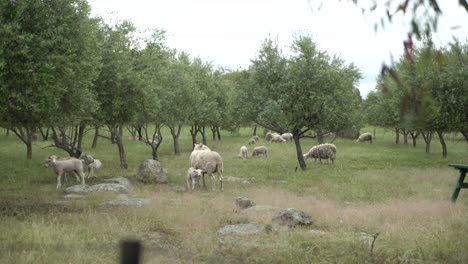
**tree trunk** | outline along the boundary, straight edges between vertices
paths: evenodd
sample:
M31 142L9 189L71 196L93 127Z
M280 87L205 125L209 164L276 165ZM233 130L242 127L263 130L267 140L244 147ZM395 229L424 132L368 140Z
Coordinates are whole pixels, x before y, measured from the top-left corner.
M28 128L21 128L15 129L17 128L12 128L11 131L26 145L27 151L26 155L28 160L32 160L32 130Z
M256 136L257 134L257 125L254 125L252 136Z
M297 157L299 164L300 168L303 170L307 169L306 168L306 163L305 163L301 148L299 135L296 130L295 132L294 130L293 135L293 136L296 148Z
M99 127L97 126L95 126L95 133L93 138L92 147L94 150L97 146L97 144L99 136Z
M206 130L205 126L202 126L200 132L202 136L202 141L204 145L207 145L206 134Z
M396 127L395 130L396 138L395 139L395 143L398 144L399 144L400 140L399 136L400 136L399 132L399 128Z
M427 154L431 153L430 152L430 144L432 139L433 133L432 131L427 131L429 132L421 132L421 136L422 135L426 145L426 148L425 149Z
M443 132L438 130L439 131L436 131L437 134L439 138L439 140L442 146L442 152L443 158L447 158L447 146L445 140L443 136Z
M212 136L213 141L216 141L216 126L211 126Z
M39 128L39 130L42 136L44 141L47 141L49 136L49 129L51 128L47 127L46 131L44 132L42 128Z
M84 133L86 126L84 123L81 123L79 126L78 131L77 142L76 146L75 157L78 158L81 156L82 152L82 145L84 134Z
M408 136L409 132L404 128L402 130L404 138L404 145L408 145Z
M419 132L410 132L410 134L412 138L413 143L413 147L416 147L416 140L419 135Z
M219 142L221 139L220 129L219 126L216 126L216 131Z
M181 131L182 125L178 125L176 130L175 126L170 126L170 131L173 138L174 154L176 155L180 155L180 148L179 141L178 141Z
M125 151L123 143L123 127L120 125L114 128L115 142L117 144L119 152L120 163L120 167L123 169L128 169L128 165ZM117 130L118 127L118 132Z
M199 132L198 127L197 125L192 125L190 131L190 132L192 139L192 150L194 146L197 143L196 139L198 132Z
M138 139L139 141L143 141L142 128L141 124L140 126L139 124L136 128L136 130L138 134Z
M460 131L464 137L466 139L464 140L468 142L468 130L464 130Z

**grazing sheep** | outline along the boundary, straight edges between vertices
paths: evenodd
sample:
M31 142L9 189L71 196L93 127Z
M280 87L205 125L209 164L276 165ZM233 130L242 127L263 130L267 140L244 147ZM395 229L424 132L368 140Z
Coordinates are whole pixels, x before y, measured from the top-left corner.
M320 163L322 159L330 160L331 160L332 164L336 158L336 154L337 150L335 145L326 143L324 144L317 145L311 148L307 153L303 155L304 159L306 160L309 158L313 158L315 163L319 158Z
M255 136L252 136L252 139L256 140L254 141L257 142L259 141L259 138L256 134Z
M275 142L280 143L286 142L286 141L281 135L277 134L273 134L271 140L271 142Z
M102 163L97 159L88 154L83 154L80 158L82 161L83 159L84 168L86 172L86 174L85 172L86 178L96 177L96 178L98 177L94 175L94 171L95 169L99 169L102 165Z
M246 146L242 146L240 149L240 152L239 157L243 159L244 161L247 158L248 154L248 150Z
M365 134L361 134L358 138L356 142L370 141L368 142L372 143L372 139L373 137L371 133L363 133Z
M271 132L267 132L265 136L266 141L271 141L271 140L273 133Z
M256 143L255 139L251 138L248 140L248 145L255 145Z
M203 171L199 169L196 169L192 167L190 167L187 172L187 180L186 178L187 184L187 190L193 190L197 187L200 188L199 180L202 176L203 178Z
M85 185L85 177L83 163L81 159L72 158L65 160L60 160L56 155L50 155L44 163L45 167L52 166L57 177L57 185L56 187L58 190L61 186L61 178L64 173L70 172L74 173L77 177L80 176L81 180L81 184Z
M194 149L190 156L190 165L196 169L200 169L204 172L203 175L208 173L211 177L212 186L212 190L214 190L215 180L215 176L212 174L216 172L220 183L220 190L223 191L223 178L222 174L224 170L224 166L222 158L217 152L211 150L206 146L201 143L194 145ZM202 177L204 189L206 186L204 176Z
M268 149L264 146L257 146L259 147L255 147L252 152L252 157L257 157L255 156L263 155L264 157L268 157Z
M282 135L281 133L281 137L286 140L286 141L294 139L293 138L293 134L291 133L283 133Z

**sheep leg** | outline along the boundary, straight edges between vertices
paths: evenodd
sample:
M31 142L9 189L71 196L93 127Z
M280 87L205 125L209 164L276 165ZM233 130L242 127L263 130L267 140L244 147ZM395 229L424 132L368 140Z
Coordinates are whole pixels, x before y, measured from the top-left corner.
M218 172L218 177L220 184L220 190L223 191L224 190L223 187L223 178L221 174L219 173Z
M58 173L57 176L57 182L56 189L60 189L61 187L61 181L62 173Z
M202 177L203 189L206 189L205 174L204 172L202 175Z
M189 178L187 178L186 183L187 188L186 186L187 190L187 191L192 190L193 187L191 185L191 179Z
M210 172L211 180L211 190L214 191L215 189L215 176L211 173Z
M84 185L85 185L85 175L83 171L79 171L78 174L80 175L81 179L81 184Z

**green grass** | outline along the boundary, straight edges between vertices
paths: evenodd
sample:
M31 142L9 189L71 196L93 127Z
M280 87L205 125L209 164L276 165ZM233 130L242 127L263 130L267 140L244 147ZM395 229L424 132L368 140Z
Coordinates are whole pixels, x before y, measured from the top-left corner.
M249 158L244 161L238 158L239 147L247 144L251 130L243 129L235 135L224 132L222 141L209 141L208 146L222 155L225 165L225 176L247 178L252 184L225 182L225 192L196 191L191 193L176 193L171 187L184 185L191 147L191 138L186 129L181 136L182 155L173 155L171 138L166 130L159 153L161 165L168 171L169 185L146 185L135 183L135 190L128 196L150 198L150 205L140 208L102 206L103 201L113 198L114 194L93 194L79 200L64 202L63 191L55 189L56 179L51 170L44 168L42 162L49 154L66 155L63 151L48 147L48 142L36 142L33 151L33 160L26 160L26 148L14 135L6 136L4 130L0 130L0 248L0 263L115 263L119 261L119 244L122 239L137 238L144 242L144 263L464 263L468 262L468 212L468 190L462 190L456 205L449 202L459 172L447 166L452 163L468 163L468 144L458 137L448 136L448 158L443 160L438 139L433 140L430 155L426 153L421 139L416 147L393 143L395 135L390 131L377 129L377 140L374 144L360 143L344 139L334 140L339 152L334 164L308 162L307 170L296 170L297 161L294 143L271 144L260 141L271 150L268 158ZM313 216L314 226L296 228L288 232L245 237L219 237L216 232L222 225L248 222L271 223L272 213L241 213L235 206L235 199L240 196L251 198L257 205L270 205L277 208L296 207ZM133 177L142 161L151 157L150 149L143 144L126 137L125 145L129 166L128 170L119 169L118 148L101 138L96 149L90 149L92 134L85 137L84 150L103 161L103 168L95 172L100 178L89 182L94 184L102 179L118 176ZM369 247L358 239L355 234L361 232L372 234L380 232L372 256ZM304 152L317 143L312 139L303 139L301 144ZM311 234L309 229L318 229L327 233L322 235ZM76 185L75 179L69 179L65 186Z

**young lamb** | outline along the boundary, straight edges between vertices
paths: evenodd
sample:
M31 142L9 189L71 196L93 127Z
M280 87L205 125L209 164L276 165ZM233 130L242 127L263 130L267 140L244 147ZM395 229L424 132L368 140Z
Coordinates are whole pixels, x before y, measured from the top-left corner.
M187 184L187 190L193 190L197 187L198 188L200 188L199 178L203 177L203 171L199 169L195 169L194 167L190 167L187 172L187 180L186 178Z
M258 146L260 147L255 147L252 152L252 157L257 157L255 156L263 155L265 157L269 156L268 155L268 149L264 146Z
M280 143L286 142L286 141L281 135L277 134L273 134L271 140L271 142L275 142Z
M361 134L358 138L356 142L360 142L369 141L371 143L372 143L372 139L373 137L371 133L363 133L365 134Z
M81 179L81 184L85 185L85 177L83 163L80 159L72 158L65 160L59 160L57 156L52 155L47 158L45 162L45 167L52 166L57 177L57 184L56 188L59 189L61 186L61 178L64 173L70 172L75 174L78 180L78 175Z
M244 161L247 158L248 154L248 150L246 146L242 146L240 149L239 157L243 159Z
M294 139L293 138L293 134L291 133L283 133L281 136L282 138L286 140L286 141Z
M311 148L307 153L303 155L304 159L306 160L309 158L313 158L315 163L319 158L320 163L322 159L331 160L333 164L336 158L336 154L337 150L335 145L326 143L324 144L317 145Z
M212 173L217 173L218 179L220 183L220 190L223 191L223 178L222 174L224 170L224 166L222 158L217 152L211 150L206 146L201 143L194 145L194 149L190 156L190 165L196 169L200 169L204 172L203 175L208 173L211 177L212 187L212 191L214 191L214 185L215 177ZM204 176L202 176L203 186L206 187Z
M248 141L248 145L255 145L256 144L256 140L252 138L251 137Z
M101 160L96 159L90 155L88 154L83 154L80 158L82 161L83 159L84 166L86 173L85 172L86 178L96 177L96 178L98 177L94 175L94 170L97 169L101 168L102 164L103 163L99 161Z

